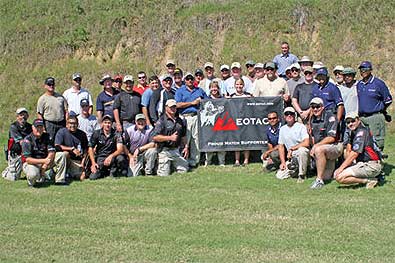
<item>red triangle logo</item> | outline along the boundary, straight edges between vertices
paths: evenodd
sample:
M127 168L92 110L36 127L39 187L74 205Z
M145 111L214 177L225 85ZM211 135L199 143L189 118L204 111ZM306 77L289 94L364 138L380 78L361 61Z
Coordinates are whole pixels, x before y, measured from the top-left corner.
M237 130L239 129L232 118L228 118L228 112L226 112L223 118L219 117L216 121L214 127L211 129L214 131L232 131Z

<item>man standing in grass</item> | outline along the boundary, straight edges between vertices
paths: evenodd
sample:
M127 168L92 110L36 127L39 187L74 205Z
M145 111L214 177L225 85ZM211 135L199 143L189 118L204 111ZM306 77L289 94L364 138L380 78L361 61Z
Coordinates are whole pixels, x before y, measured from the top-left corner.
M55 91L55 79L52 77L48 77L45 81L44 86L46 91L39 99L37 105L37 110L38 118L42 119L45 125L45 129L48 134L53 141L57 131L65 126L65 121L68 116L67 103L64 97L60 94Z
M44 123L42 119L36 119L33 123L32 133L25 137L22 143L22 154L25 161L23 166L23 170L26 175L28 184L30 186L35 186L45 180L45 172L54 167L56 171L55 178L55 184L60 185L66 185L66 154L63 152L55 152L55 148L53 142L50 138L48 133L44 132Z
M82 81L82 77L80 73L74 73L72 76L72 80L73 82L72 87L63 92L63 96L66 100L68 105L68 109L69 113L73 113L78 116L81 112L80 102L83 98L84 99L88 100L89 104L89 110L91 114L92 112L93 106L92 97L89 91L81 86Z
M310 131L313 145L310 153L311 157L315 159L315 161L317 172L317 177L311 186L311 189L321 189L324 185L324 180L331 180L335 165L336 159L342 155L343 151L343 143L337 143L338 136L337 132L338 126L338 121L334 113L324 110L323 100L317 97L312 99L310 105L312 113L310 124Z
M309 161L309 137L306 126L300 123L296 122L296 112L291 106L284 109L284 113L286 124L280 128L279 139L279 154L281 162L279 170L275 176L279 179L286 179L292 176L298 175L298 182L303 182L307 172L307 168Z
M187 129L185 121L176 116L177 108L175 99L171 99L166 102L165 112L156 124L152 134L152 140L158 144L158 159L159 161L157 173L158 176L166 176L170 175L172 166L173 165L178 173L184 173L188 171L188 163L185 158L187 157L189 152L186 137L186 131ZM180 155L180 146L184 146L182 153L183 156Z
M2 178L12 181L19 179L22 171L22 161L21 157L22 149L21 145L24 138L32 132L32 125L27 122L29 116L28 112L26 108L18 108L16 111L16 121L11 124L9 132L8 148L7 157L8 165L6 169L2 173Z
M335 170L334 175L335 180L342 184L366 184L366 188L371 189L375 187L378 182L376 178L381 172L383 166L382 165L379 152L375 149L373 137L369 129L363 125L357 113L348 113L345 118L347 127L352 131L347 146L347 157L337 170Z
M281 54L275 56L273 60L273 64L274 63L277 65L278 69L278 75L283 78L285 78L285 69L294 63L298 63L298 59L295 55L290 53L290 48L288 43L284 41L284 42L281 43Z

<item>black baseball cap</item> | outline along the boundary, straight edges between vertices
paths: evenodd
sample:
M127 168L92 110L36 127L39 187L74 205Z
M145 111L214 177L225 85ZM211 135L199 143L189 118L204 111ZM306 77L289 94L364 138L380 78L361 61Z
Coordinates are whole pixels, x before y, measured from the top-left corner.
M83 99L80 101L80 105L81 107L85 106L89 106L89 102L88 99Z
M35 119L33 122L33 126L37 128L39 126L44 126L44 123L42 119Z
M51 86L49 85L55 85L55 79L52 77L47 77L45 80L44 84L47 85Z

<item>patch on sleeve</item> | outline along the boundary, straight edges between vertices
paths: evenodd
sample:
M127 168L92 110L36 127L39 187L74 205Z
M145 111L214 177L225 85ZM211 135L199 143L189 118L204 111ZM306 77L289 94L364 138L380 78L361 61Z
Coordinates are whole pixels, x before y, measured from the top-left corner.
M360 146L359 144L355 144L352 146L352 150L356 152L359 150Z

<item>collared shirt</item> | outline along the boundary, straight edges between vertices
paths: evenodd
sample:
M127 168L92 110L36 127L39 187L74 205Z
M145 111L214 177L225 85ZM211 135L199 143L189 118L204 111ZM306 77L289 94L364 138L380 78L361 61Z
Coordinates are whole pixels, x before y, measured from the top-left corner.
M283 78L279 77L271 81L266 76L264 77L259 79L254 82L254 89L253 93L252 93L254 97L275 96L280 96L285 94L289 95L289 91L287 83Z
M235 82L237 79L232 76L225 81L224 80L223 91L223 95L230 95L236 92L235 87ZM253 90L253 84L249 78L245 76L240 77L243 79L244 83L244 91L245 91L252 94Z
M126 129L127 139L130 144L129 151L133 154L136 149L149 143L151 138L151 133L154 127L146 125L144 129L143 130L139 130L136 125L133 125Z
M375 149L374 144L373 137L369 129L366 127L361 123L357 128L356 130L351 132L351 136L350 140L352 147L352 151L359 153L358 157L356 158L357 162L361 161L362 162L367 162L372 160L375 161L380 160L380 157L378 153Z
M283 144L288 150L292 147L300 143L304 140L309 137L306 126L300 123L296 122L290 127L286 124L285 124L280 128L278 145L279 144Z
M312 90L315 83L314 82L309 84L305 83L304 83L297 85L295 89L293 94L293 98L296 98L301 109L302 110L304 111L309 109L310 107L310 103L312 98Z
M322 99L324 103L325 110L332 110L336 109L339 105L344 105L343 100L340 92L337 86L334 84L328 81L325 86L321 87L316 83L313 87L312 94L313 98L318 97Z
M44 133L38 138L31 133L27 136L26 136L22 143L22 153L25 158L32 157L30 158L42 159L47 157L49 152L55 152L55 148L52 140L50 140L50 137L48 133Z
M134 86L133 89L133 91L140 95L141 97L145 91L150 87L148 86L150 85L146 84L144 86L139 83L139 84Z
M174 99L175 97L175 90L171 89L169 91L163 88L153 91L153 92L149 106L149 114L152 119L153 122L156 122L158 119L164 112L166 101L169 99Z
M98 157L103 157L105 158L117 150L117 144L122 144L123 142L122 135L114 130L112 128L109 136L105 136L103 129L102 129L94 131L88 145L88 146L92 148L96 148L95 156Z
M68 104L68 112L72 112L76 114L80 114L81 113L81 109L80 102L82 99L86 99L89 101L89 105L93 105L91 93L87 90L88 89L82 88L79 90L77 90L72 87L63 92L63 96L66 100Z
M49 121L56 122L60 122L64 120L65 116L65 112L67 108L67 102L64 97L60 94L56 92L55 91L54 95L50 95L44 94L39 98L37 105L37 113L38 113L43 116L43 119Z
M292 97L294 93L295 89L297 85L305 83L305 80L303 76L300 76L297 80L290 78L292 79L287 80L287 83L289 91L290 96Z
M79 150L83 154L87 152L88 146L88 140L86 134L82 131L78 129L74 132L70 132L67 128L61 128L57 133L55 139L55 145L60 145L70 147L74 147ZM72 160L81 160L82 158L83 157L78 157L72 152L69 153Z
M329 111L323 111L321 116L317 117L318 116L313 115L310 122L311 128L311 134L313 138L313 144L317 143L321 141L325 138L328 137L332 137L336 139L337 135L337 132L338 122L335 114Z
M355 112L359 112L359 106L357 88L357 83L355 82L350 88L343 85L339 85L338 87L341 93L341 95L344 101L345 115L347 115L347 113Z
M279 54L274 57L273 62L274 63L277 65L278 69L277 71L280 76L283 75L285 75L285 72L286 68L294 63L298 63L298 57L291 53L286 53L288 54Z
M266 130L266 134L269 145L270 144L274 147L278 145L279 136L280 128L280 123L278 123L278 124L272 127L273 126L268 125Z
M119 113L119 117L121 122L123 121L134 122L135 120L135 116L139 113L141 112L140 101L141 103L141 98L134 92L128 92L124 90L123 90L115 97L113 105L113 109L118 109Z
M204 91L200 88L199 87L191 89L185 86L183 86L176 91L175 95L175 99L177 103L180 102L191 102L199 98L203 99L207 99L208 97ZM190 106L185 108L179 109L179 114L196 113L199 109L199 105L194 105L196 106Z
M151 88L147 88L149 89L146 89L142 95L141 101L141 105L144 107L148 108L148 107L150 103L151 97L153 93L153 90Z
M105 115L109 115L113 117L113 105L115 97L115 91L113 95L112 95L104 91L102 91L98 96L96 102L96 110L99 111L103 112L103 116Z
M370 114L378 112L384 110L385 106L392 104L392 97L386 84L381 80L377 78L372 75L366 83L360 80L357 84L357 88L359 105L359 114Z
M100 129L96 116L92 115L91 115L87 118L86 119L83 115L80 115L76 118L78 118L78 122L79 124L78 128L86 133L88 141L89 141L94 131Z
M170 118L165 114L160 117L160 118L156 124L154 129L151 134L151 138L153 138L157 135L162 135L169 136L177 132L177 138L176 142L172 141L160 142L158 142L160 148L166 147L173 148L179 147L181 145L181 141L182 137L186 136L186 132L187 128L186 125L186 121L180 118L181 117L176 117L175 120L174 120Z

